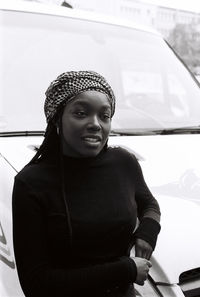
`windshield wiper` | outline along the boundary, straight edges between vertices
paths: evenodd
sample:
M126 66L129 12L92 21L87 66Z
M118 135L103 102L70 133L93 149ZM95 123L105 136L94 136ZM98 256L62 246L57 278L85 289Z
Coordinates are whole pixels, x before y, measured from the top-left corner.
M44 136L44 133L46 132L42 131L13 131L11 132L0 132L0 137L10 137L25 136Z
M199 134L200 132L200 125L196 126L190 126L186 127L170 128L160 129L154 130L155 135L156 134L162 135L179 134Z
M111 136L134 136L157 135L161 135L180 134L199 134L200 132L200 125L196 126L192 126L182 127L172 128L154 129L147 129L149 128L143 129L117 129L111 130L110 135Z
M116 129L112 130L111 129L110 136L135 136L150 135L154 135L157 133L153 131L155 130L147 129L117 129L115 130Z

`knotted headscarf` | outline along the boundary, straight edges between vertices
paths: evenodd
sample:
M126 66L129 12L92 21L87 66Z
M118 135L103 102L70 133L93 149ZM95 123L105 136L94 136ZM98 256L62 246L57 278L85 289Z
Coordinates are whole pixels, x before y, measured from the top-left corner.
M107 97L111 106L111 116L113 116L115 109L115 96L111 87L103 76L93 71L69 71L71 72L66 72L58 76L56 80L52 81L50 85L45 93L46 97L44 108L45 113L46 117L48 123L66 103L70 101L77 95L85 91L98 91L107 95Z

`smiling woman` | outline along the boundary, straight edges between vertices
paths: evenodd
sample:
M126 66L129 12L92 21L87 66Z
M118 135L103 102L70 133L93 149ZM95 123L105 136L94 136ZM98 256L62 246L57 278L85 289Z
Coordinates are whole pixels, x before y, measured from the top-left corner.
M94 71L71 71L62 74L52 82L46 92L45 111L47 122L47 129L43 143L30 163L16 176L13 192L13 231L15 258L21 285L25 296L36 297L64 296L75 297L83 295L89 297L135 297L134 283L143 285L147 278L149 270L152 265L149 260L156 244L157 236L160 230L160 212L158 203L149 190L144 180L140 166L135 156L124 149L118 147L112 148L107 145L108 138L115 109L115 95L104 77ZM131 257L130 251L134 244L136 255ZM138 218L139 226L135 232ZM23 245L26 237L26 246Z
M72 101L67 104L64 110L62 118L62 130L64 138L63 145L63 151L65 155L69 155L77 157L84 156L95 156L102 150L105 145L110 131L111 125L111 109L110 104L106 95L102 93L95 91L86 91L76 96L75 100Z

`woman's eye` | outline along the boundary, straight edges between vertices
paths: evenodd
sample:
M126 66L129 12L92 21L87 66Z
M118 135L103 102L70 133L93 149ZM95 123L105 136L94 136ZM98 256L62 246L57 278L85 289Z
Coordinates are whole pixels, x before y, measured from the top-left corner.
M84 111L78 111L74 112L75 115L79 117L83 117L86 116L86 112Z
M109 120L111 118L110 114L103 114L102 117L104 120Z

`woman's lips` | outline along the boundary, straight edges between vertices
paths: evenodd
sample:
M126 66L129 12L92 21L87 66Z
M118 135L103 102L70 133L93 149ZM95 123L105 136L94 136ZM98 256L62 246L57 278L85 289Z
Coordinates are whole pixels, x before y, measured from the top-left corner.
M99 136L93 135L95 136L86 136L82 138L84 142L85 141L86 143L93 144L99 144L101 141L101 137Z

